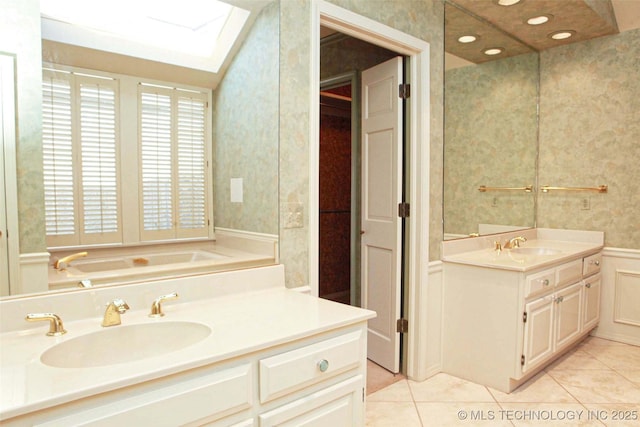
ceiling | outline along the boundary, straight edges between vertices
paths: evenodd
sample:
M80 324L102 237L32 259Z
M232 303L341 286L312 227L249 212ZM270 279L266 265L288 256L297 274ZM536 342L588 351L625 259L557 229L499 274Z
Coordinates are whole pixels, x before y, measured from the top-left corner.
M497 4L497 0L445 0L445 50L449 53L474 63L479 63L546 49L561 45L613 34L640 27L640 0L523 0L519 3L508 7ZM574 32L573 36L564 40L554 40L548 35L561 30L570 30ZM527 19L545 14L550 18L548 22L535 26L527 24ZM459 43L458 38L463 35L473 35L477 37L477 41L470 43ZM503 48L503 52L493 56L484 55L484 50L495 47Z

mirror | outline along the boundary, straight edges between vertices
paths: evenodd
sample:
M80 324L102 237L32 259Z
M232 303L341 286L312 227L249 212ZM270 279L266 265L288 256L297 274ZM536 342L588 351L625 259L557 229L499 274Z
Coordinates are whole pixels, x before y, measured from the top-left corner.
M213 194L215 228L277 237L279 231L278 224L279 57L279 1L265 0L262 8L250 27L244 29L242 41L232 48L233 60L222 68L224 74L222 78L212 73L120 55L112 55L99 51L42 40L42 60L46 62L129 75L135 75L151 79L213 88L213 152L210 159L213 165L213 184L210 190ZM20 221L33 222L42 227L31 227L30 235L20 236L25 240L34 240L35 230L44 229L44 214L35 216L21 208L19 212ZM244 201L232 202L229 196L231 178L242 178L244 183ZM23 10L17 9L7 13L16 13L16 22L35 19L35 10L31 6ZM253 3L242 0L230 0L239 5ZM18 191L28 183L19 181ZM35 183L28 187L40 187L42 183ZM28 81L28 77L22 76L22 81ZM34 86L33 92L42 91ZM21 79L19 66L17 79Z
M458 238L535 226L536 193L526 191L527 186L536 186L537 141L538 119L537 115L539 76L539 58L537 53L488 24L472 16L463 9L451 3L445 3L445 41L444 136L444 239ZM483 54L483 50L495 45L482 45L495 36L501 37L499 46L506 50L495 59ZM458 38L469 33L479 38L476 43L459 43Z

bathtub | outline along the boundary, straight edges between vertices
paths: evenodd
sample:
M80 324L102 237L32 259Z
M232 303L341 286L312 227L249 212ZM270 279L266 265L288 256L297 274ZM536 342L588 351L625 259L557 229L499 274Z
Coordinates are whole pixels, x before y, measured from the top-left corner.
M202 250L195 250L191 251L148 254L144 254L133 256L103 258L92 260L90 259L74 261L70 267L83 273L92 273L106 271L167 265L172 264L189 263L206 260L222 259L229 258L229 256Z
M234 245L227 239L225 245L221 242L212 242L200 244L189 244L175 245L171 248L165 247L160 250L149 247L98 249L90 250L87 257L72 260L64 271L53 268L53 261L49 266L49 290L53 290L102 285L111 285L132 283L153 279L183 277L193 274L198 274L271 265L275 264L274 245L264 245L264 250L257 251L238 245ZM70 254L66 251L57 253L51 261Z

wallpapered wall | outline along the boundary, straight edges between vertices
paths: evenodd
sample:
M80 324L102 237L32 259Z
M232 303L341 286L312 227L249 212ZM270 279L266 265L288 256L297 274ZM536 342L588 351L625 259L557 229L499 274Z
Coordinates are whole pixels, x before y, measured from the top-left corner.
M444 191L444 233L468 235L477 232L479 223L534 227L534 194L521 191L502 191L480 192L477 188L482 185L490 187L521 187L535 184L537 147L538 57L538 53L533 53L449 70L445 72Z
M42 94L42 81L40 16L38 0L0 0L0 51L15 55L17 76L16 91L18 124L16 129L17 149L18 224L20 233L20 252L25 253L46 251L45 232L42 163L42 120L41 116Z
M540 153L539 168L540 185L563 186L596 186L607 183L609 190L607 194L573 193L562 192L539 195L538 226L546 227L605 231L605 246L640 249L640 142L640 30L636 29L615 35L551 49L541 53ZM580 209L583 197L590 200L590 210Z
M214 216L215 226L278 235L278 172L279 56L279 2L273 2L262 11L222 81L214 92L214 119L213 123L214 163ZM243 203L230 203L230 178L243 178Z

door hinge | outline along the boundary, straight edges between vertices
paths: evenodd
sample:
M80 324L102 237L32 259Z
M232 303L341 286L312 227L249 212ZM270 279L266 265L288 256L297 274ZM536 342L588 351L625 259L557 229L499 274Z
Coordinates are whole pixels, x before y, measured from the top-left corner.
M397 320L397 332L400 333L407 333L408 331L408 320L406 319L402 319L402 318Z
M401 218L406 218L410 216L410 204L408 203L403 203L405 202L398 204L398 216Z
M527 316L528 318L527 312L524 312L523 315L523 323L526 323L527 321Z
M523 355L525 354L521 355L521 366L524 366L525 364L525 355Z
M410 96L410 84L400 84L399 87L399 97L402 99L408 99Z

